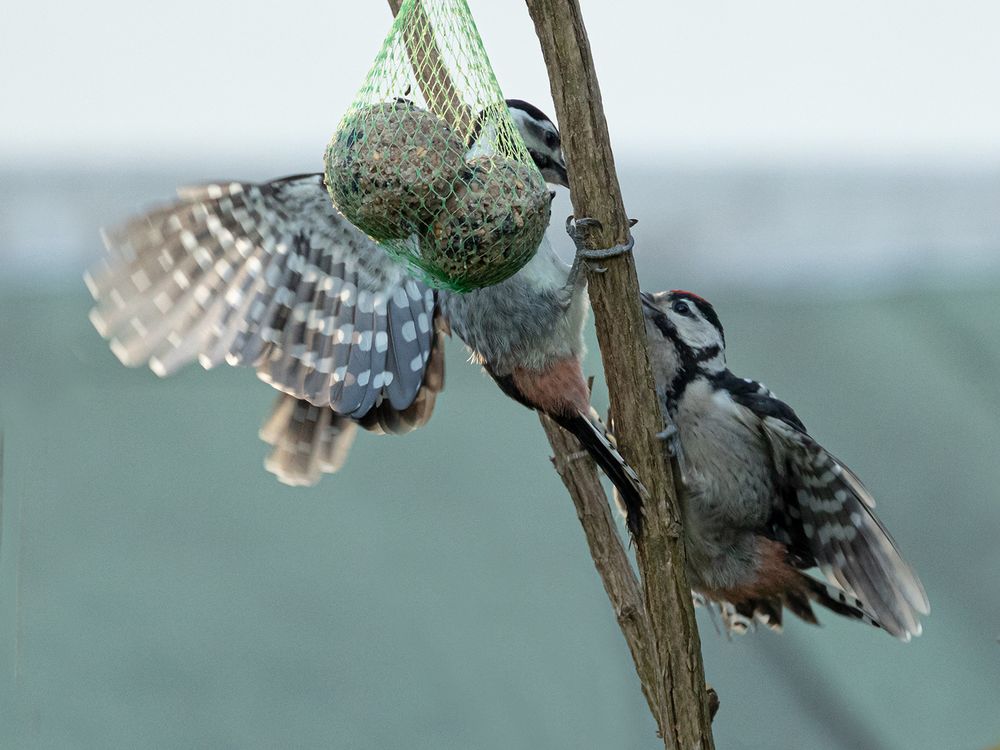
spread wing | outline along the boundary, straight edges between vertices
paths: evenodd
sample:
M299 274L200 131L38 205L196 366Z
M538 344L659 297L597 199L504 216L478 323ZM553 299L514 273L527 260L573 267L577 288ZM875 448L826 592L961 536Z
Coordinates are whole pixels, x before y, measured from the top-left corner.
M444 388L444 332L439 324L435 330L435 336L422 385L412 403L405 409L395 409L388 400L384 400L359 419L338 415L332 409L317 407L304 400L281 393L260 432L260 437L273 447L264 465L283 483L293 485L315 485L324 473L334 473L340 469L354 440L358 425L378 434L404 434L423 425L429 420L438 394Z
M396 411L410 407L420 389L432 348L436 293L412 277L332 207L319 173L286 178L263 184L242 183L214 184L180 190L180 202L151 212L105 232L106 260L85 277L96 302L90 318L124 365L147 364L163 377L196 359L207 369L223 363L256 367L259 376L283 392L346 416L361 417L386 400Z
M865 603L888 632L905 640L921 632L918 615L929 613L928 600L918 577L902 556L888 532L872 511L875 503L870 493L852 471L809 436L794 411L758 383L743 380L747 387L735 399L758 417L771 446L777 480L785 491L777 498L772 533L806 566L816 564L830 580Z

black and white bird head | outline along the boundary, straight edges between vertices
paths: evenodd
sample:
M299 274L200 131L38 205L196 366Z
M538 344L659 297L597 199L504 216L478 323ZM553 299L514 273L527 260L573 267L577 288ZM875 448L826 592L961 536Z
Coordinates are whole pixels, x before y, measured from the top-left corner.
M670 382L680 368L692 369L707 373L717 373L726 369L724 331L720 320L711 304L701 297L688 291L674 290L659 292L654 294L642 293L641 298L646 328L654 369L660 370L665 382Z
M512 118L524 141L532 158L548 183L569 187L567 170L562 150L560 133L553 121L534 105L519 99L508 99L506 102Z

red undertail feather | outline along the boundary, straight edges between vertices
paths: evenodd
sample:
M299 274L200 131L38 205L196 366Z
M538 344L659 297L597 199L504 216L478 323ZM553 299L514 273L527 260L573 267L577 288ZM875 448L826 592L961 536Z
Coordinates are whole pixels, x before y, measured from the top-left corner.
M782 626L782 610L786 609L810 624L819 624L811 604L819 604L840 615L865 622L876 627L882 627L869 609L857 598L836 587L813 578L788 563L786 546L770 539L760 538L758 542L759 564L757 575L751 580L739 586L722 589L699 591L703 596L719 605L727 628L732 632L746 632L755 619L778 631Z
M512 373L513 382L526 401L534 407L550 415L584 413L589 412L589 390L584 379L580 362L576 357L568 357L557 361L545 369L537 370L526 368L516 368Z
M627 522L632 535L641 533L642 505L647 493L634 470L629 466L613 444L606 430L590 409L589 390L583 377L580 361L573 356L557 361L543 370L520 368L514 370L511 377L519 399L528 405L549 415L564 429L573 434L617 488L622 497L627 513Z

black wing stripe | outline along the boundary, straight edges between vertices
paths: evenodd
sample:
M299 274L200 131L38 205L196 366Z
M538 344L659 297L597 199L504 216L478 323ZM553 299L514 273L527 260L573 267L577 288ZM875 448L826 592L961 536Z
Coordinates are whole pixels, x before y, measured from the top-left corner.
M417 327L410 305L410 299L402 285L395 292L388 305L388 325L393 355L393 379L388 388L390 403L397 409L404 409L415 397L423 377L424 365Z
M434 293L410 277L365 236L347 223L331 206L320 175L304 175L263 184L223 183L180 190L181 202L155 210L104 233L108 254L86 278L96 302L91 319L122 361L133 366L147 361L159 375L168 375L196 358L206 368L226 363L258 367L260 376L281 390L350 413L372 408L386 398L401 409L417 396L432 343L428 324L436 301ZM381 315L368 302L381 294L387 310ZM389 347L400 346L389 367ZM396 300L404 302L406 309L394 310Z
M866 604L889 633L905 639L920 632L918 613L928 612L927 600L919 580L871 509L873 502L869 493L855 476L806 434L778 418L769 416L763 419L762 424L775 449L775 461L788 460L788 469L784 478L794 492L784 496L785 503L794 502L785 509L786 515L798 521L792 524L796 538L802 539L824 573Z

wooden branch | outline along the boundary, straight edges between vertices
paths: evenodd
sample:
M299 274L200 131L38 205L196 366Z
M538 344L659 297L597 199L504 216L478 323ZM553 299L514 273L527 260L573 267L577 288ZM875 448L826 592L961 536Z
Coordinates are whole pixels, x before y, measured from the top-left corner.
M577 440L561 428L549 417L540 413L539 418L554 453L553 463L572 499L585 534L590 552L632 656L649 707L658 723L662 717L663 696L655 692L661 683L657 678L657 659L653 648L654 638L640 587L616 526L594 462L581 448ZM665 727L660 726L661 737Z
M670 468L656 434L664 428L653 386L634 262L629 254L604 261L605 273L588 272L589 289L620 449L650 490L642 532L635 545L658 664L657 684L645 692L664 698L657 718L661 715L666 748L712 750L711 714L694 611L685 572L679 508ZM568 166L571 198L576 215L597 218L603 225L589 232L588 243L592 248L603 248L626 242L630 228L621 197L596 72L578 0L526 0L544 54Z
M463 142L467 141L472 127L472 117L451 77L436 41L433 26L420 0L416 0L410 21L403 31L404 41L416 79L430 110L446 120ZM404 0L388 0L394 18L399 12Z

